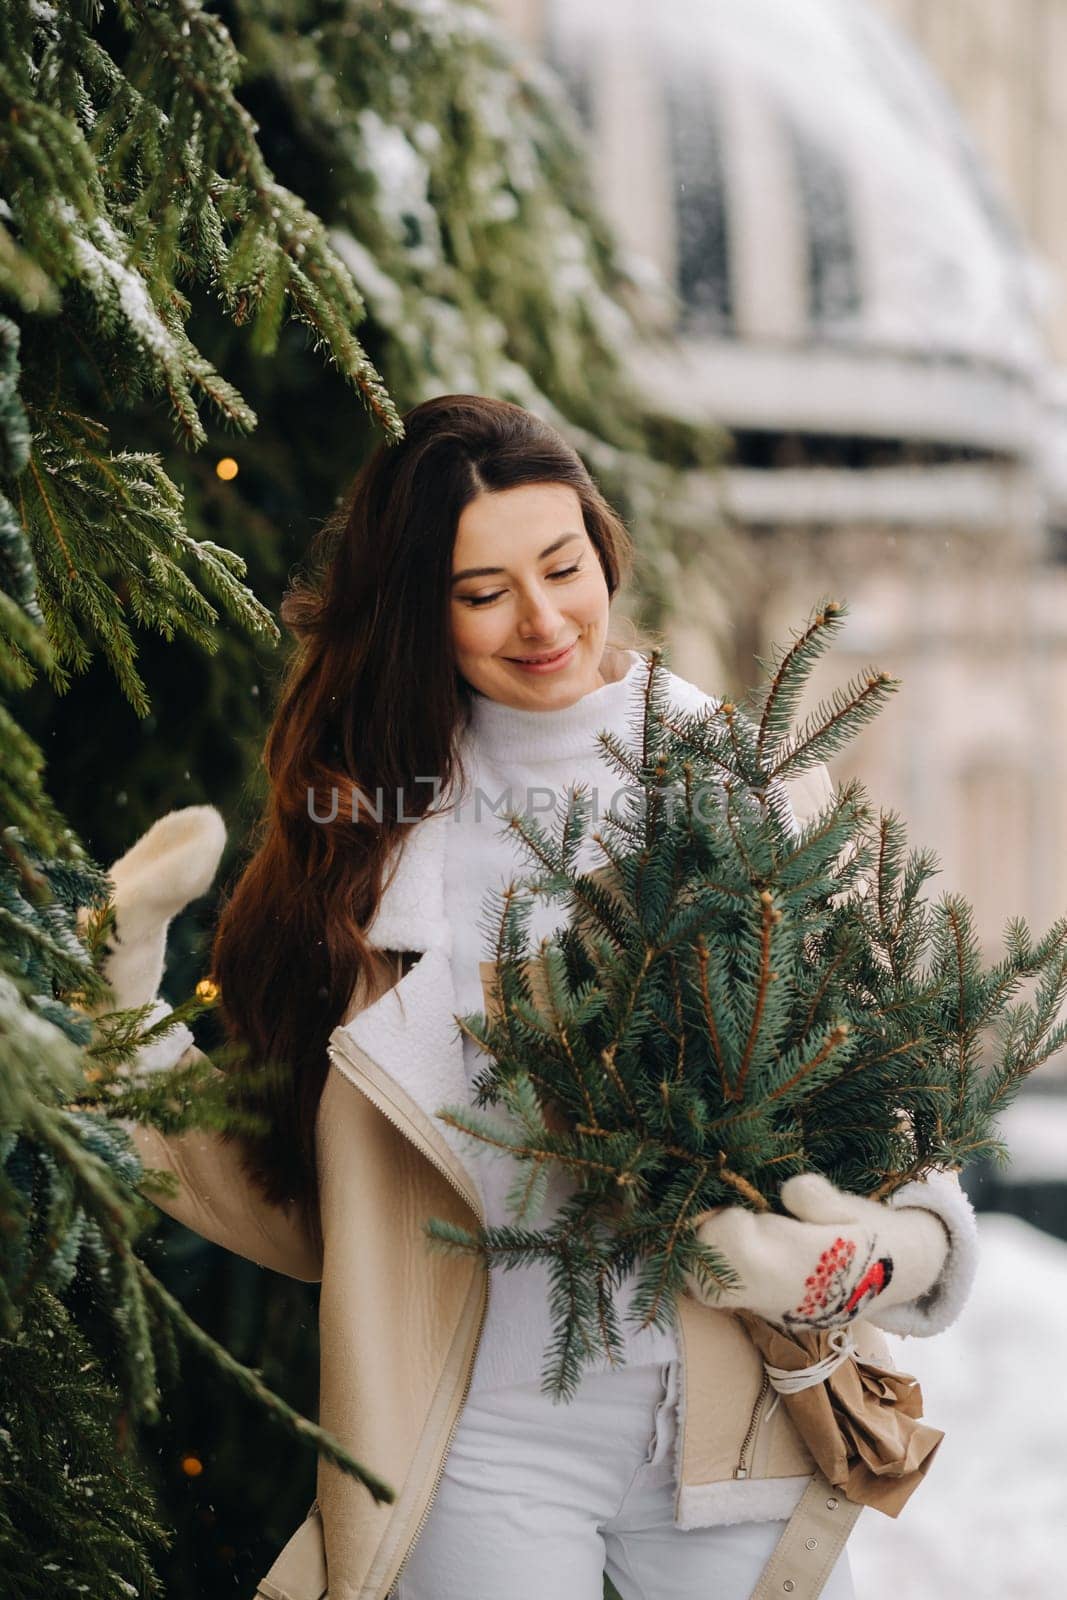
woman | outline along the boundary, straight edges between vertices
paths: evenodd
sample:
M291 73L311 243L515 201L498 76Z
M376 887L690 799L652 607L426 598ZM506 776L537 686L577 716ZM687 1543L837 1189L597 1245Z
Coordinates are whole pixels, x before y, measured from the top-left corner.
M828 1248L889 1265L846 1312L860 1354L881 1354L877 1324L904 1332L935 1333L959 1313L973 1271L973 1217L955 1181L914 1184L887 1205L855 1200L809 1175L784 1190L792 1217L758 1217L726 1207L701 1222L702 1237L727 1249L743 1287L714 1306L683 1296L674 1331L630 1332L625 1367L588 1374L575 1401L553 1406L538 1383L549 1326L544 1274L532 1268L488 1277L479 1261L427 1248L425 1220L505 1221L509 1170L435 1118L438 1108L467 1098L478 1055L454 1019L484 1005L490 943L480 921L487 894L528 867L503 821L510 810L547 811L573 782L589 782L602 813L620 785L595 742L603 727L627 736L645 661L612 633L611 606L633 563L627 534L574 452L554 430L520 407L473 396L441 396L410 411L402 444L380 447L358 476L344 511L318 538L318 573L287 596L281 615L298 636L265 750L271 793L256 850L221 915L213 953L226 1027L256 1058L294 1064L264 1108L271 1131L253 1145L201 1134L173 1140L127 1123L147 1165L177 1171L182 1190L162 1206L206 1236L272 1268L321 1283L321 1422L398 1492L393 1505L375 1504L360 1486L320 1461L317 1502L258 1589L267 1599L338 1600L599 1600L606 1570L625 1600L738 1600L752 1593L777 1542L800 1566L777 1587L795 1595L851 1595L838 1499L810 1508L813 1462L781 1408L768 1404L761 1360L731 1310L744 1305L772 1318L802 1311L814 1327L835 1321L804 1285ZM119 935L124 927L123 881L144 880L152 832L114 870ZM682 711L706 704L709 697L672 673L669 694ZM826 798L799 783L790 794L801 819ZM538 905L530 933L550 932L560 910ZM155 846L159 878L169 872L163 835Z

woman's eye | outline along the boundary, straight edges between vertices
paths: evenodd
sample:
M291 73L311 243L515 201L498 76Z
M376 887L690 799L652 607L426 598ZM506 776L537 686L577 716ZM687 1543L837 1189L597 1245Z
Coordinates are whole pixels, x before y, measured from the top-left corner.
M499 591L485 596L468 596L462 597L465 603L475 607L485 605L498 598L503 591ZM576 563L565 569L558 569L547 576L554 578L561 578L569 576L577 572L580 567L580 563Z

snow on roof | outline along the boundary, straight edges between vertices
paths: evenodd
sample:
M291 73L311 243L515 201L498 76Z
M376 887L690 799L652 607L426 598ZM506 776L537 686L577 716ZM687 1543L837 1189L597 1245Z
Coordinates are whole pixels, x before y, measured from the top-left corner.
M545 46L589 121L602 199L631 248L670 268L683 302L682 325L692 334L779 344L830 343L914 358L971 361L1028 373L1041 361L1036 319L1040 272L986 174L959 114L932 71L902 33L861 0L582 0L546 0ZM613 104L629 106L642 127L630 133ZM664 229L674 228L673 252L664 253Z

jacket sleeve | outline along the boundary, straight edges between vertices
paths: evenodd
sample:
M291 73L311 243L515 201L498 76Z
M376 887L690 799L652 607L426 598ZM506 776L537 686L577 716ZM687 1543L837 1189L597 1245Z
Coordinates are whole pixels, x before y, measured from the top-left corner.
M898 1208L917 1207L934 1212L943 1224L947 1237L947 1250L940 1274L932 1286L916 1299L879 1311L875 1307L866 1318L884 1330L899 1335L928 1336L942 1332L955 1321L964 1307L972 1289L978 1263L978 1236L975 1214L955 1172L940 1171L902 1187L890 1197L888 1203Z
M179 1183L177 1195L162 1195L145 1181L138 1190L167 1214L210 1241L267 1268L303 1281L320 1281L322 1274L322 1254L308 1233L298 1206L286 1209L269 1203L241 1167L239 1146L210 1130L192 1129L185 1133L165 1135L154 1127L129 1119L116 1119L129 1135L145 1167L174 1173ZM197 1048L188 1029L180 1025L163 1039L143 1049L134 1071L157 1071L207 1058ZM153 1021L171 1009L159 998Z

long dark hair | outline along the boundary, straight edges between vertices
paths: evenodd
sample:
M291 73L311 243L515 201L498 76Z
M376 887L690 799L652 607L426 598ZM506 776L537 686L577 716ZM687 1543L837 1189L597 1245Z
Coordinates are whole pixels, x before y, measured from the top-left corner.
M604 499L576 452L554 428L517 405L472 395L444 395L418 405L404 417L404 440L378 446L357 475L341 508L315 535L306 574L292 583L279 612L295 639L263 753L270 793L250 844L252 853L221 912L211 956L224 1030L254 1061L278 1067L257 1102L269 1132L242 1136L242 1164L270 1201L301 1204L312 1236L319 1238L314 1124L328 1065L325 1046L361 978L383 987L385 960L362 932L377 909L388 863L405 830L402 818L421 817L435 800L433 786L415 778L436 775L446 796L459 773L455 745L469 714L472 692L456 670L451 641L449 601L453 549L459 515L478 494L534 483L559 483L575 489L612 597L632 572L633 548L624 524ZM327 826L313 819L329 816L338 795L337 817ZM362 798L353 823L352 786ZM646 642L631 623L629 644Z

